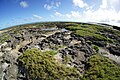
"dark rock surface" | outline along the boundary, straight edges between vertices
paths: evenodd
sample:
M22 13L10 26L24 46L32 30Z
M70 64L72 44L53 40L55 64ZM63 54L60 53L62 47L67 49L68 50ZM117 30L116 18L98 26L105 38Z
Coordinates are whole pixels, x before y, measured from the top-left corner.
M111 53L115 55L120 56L120 46L113 46L109 47L110 54Z
M108 44L106 42L102 41L93 41L93 45L94 44L101 47L104 47Z

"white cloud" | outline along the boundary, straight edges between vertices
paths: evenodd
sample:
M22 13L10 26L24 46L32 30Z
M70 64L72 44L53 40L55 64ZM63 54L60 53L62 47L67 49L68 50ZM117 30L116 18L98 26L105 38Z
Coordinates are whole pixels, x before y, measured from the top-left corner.
M54 15L51 16L51 18L58 18L58 20L60 19L75 21L90 22L102 22L111 24L118 25L120 26L120 9L119 6L120 0L101 0L101 4L99 5L96 6L98 7L97 9L95 4L95 7L94 5L90 6L82 0L73 0L74 5L79 7L80 8L86 8L82 11L77 10L79 11L74 11L74 10L67 13L63 13L65 14L55 11ZM118 7L119 9L117 9Z
M25 1L21 1L20 4L21 7L25 8L29 6L27 2Z
M57 16L62 17L63 15L59 12L55 12L55 16Z
M89 10L85 11L84 14L87 20L88 19L89 20L90 18L93 22L93 20L96 21L109 21L113 19L113 17L114 19L113 14L116 14L116 12L115 12L111 9L112 10L107 10L99 9L95 11Z
M86 3L82 0L73 0L73 3L74 5L79 7L82 8L88 7L88 4Z
M54 8L58 8L61 4L61 2L52 2L49 4L45 4L44 7L45 9L50 10Z
M76 18L80 18L81 16L79 12L77 11L71 11L71 16Z
M55 3L57 8L58 7L61 5L61 2L57 2Z
M81 16L81 14L77 11L72 11L68 14L66 14L66 17L69 18L80 18Z
M66 14L67 19L68 18L71 18L71 15L70 14Z
M119 7L120 0L108 0L108 1L110 5L111 6L116 8Z
M53 6L46 4L45 3L44 8L48 10L52 9Z
M43 19L42 18L41 16L37 15L33 15L33 17L39 20Z
M116 7L118 3L118 1L120 1L120 0L106 0L102 0L102 4L100 6L97 10L90 9L83 12L83 19L84 17L87 21L98 22L104 22L115 23L113 22L118 23L120 20L120 9L118 12Z
M100 8L106 8L104 9L111 8L115 8L117 10L119 7L120 0L102 0L102 5L101 3Z
M71 12L67 14L63 14L59 12L56 11L54 14L55 16L63 18L69 18L76 19L74 18L78 19L82 16L81 15L78 11L71 11Z
M107 8L108 4L108 1L107 3L108 0L102 0L102 5L101 3L100 8Z

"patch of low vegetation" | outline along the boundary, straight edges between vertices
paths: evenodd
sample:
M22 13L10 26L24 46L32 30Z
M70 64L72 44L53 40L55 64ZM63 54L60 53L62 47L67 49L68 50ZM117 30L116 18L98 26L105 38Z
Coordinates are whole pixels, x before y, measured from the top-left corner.
M89 59L88 63L87 68L84 75L83 74L82 80L120 80L120 67L114 64L111 60L100 55L96 54L96 55L91 56Z
M6 41L10 39L10 35L6 33L4 33L0 35L0 43L4 43Z
M56 50L57 50L67 47L64 45L56 45L52 47Z
M71 59L70 56L66 55L65 57L64 55L63 62L65 64L67 64L70 60Z
M14 33L12 34L21 34L22 33L22 29L21 28L12 30L10 31Z
M50 51L46 51L42 53L44 54L48 54L52 56L56 55L57 53L57 52L52 50Z
M67 67L63 64L58 64L60 63L56 62L54 57L52 56L56 54L57 53L53 51L41 52L40 50L36 49L29 49L31 50L26 50L23 55L19 57L19 62L21 67L22 66L26 71L27 76L29 76L29 79L36 80L59 80L57 79L62 80L74 80L79 79L80 76L78 72L75 68Z
M111 28L99 28L100 32L104 32L102 33L106 32L114 34L118 36L120 36L120 32L118 30Z
M101 34L101 31L103 34L105 30L106 31L111 32L108 30L112 30L111 29L100 26L94 25L83 24L85 25L80 24L79 25L71 26L67 26L66 29L73 31L74 31L75 34L79 36L84 37L84 38L89 37L89 36L94 38L94 40L99 41L105 41L110 43L114 42L112 40Z
M94 44L93 48L98 54L99 51L99 47L95 45Z

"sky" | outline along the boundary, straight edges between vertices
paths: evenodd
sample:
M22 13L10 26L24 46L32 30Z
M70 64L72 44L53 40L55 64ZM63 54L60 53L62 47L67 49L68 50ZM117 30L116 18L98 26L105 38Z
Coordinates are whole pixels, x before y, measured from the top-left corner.
M120 26L120 0L0 0L0 29L1 29L12 26L16 25L29 23L36 22L54 21L66 21L83 22L93 22L106 23L108 24Z

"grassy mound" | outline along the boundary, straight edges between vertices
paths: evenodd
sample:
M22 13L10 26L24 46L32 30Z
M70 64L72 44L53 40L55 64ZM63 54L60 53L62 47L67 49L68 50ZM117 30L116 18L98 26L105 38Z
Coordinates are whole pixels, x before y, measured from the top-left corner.
M76 79L75 80L79 78L79 74L75 68L66 67L65 65L57 63L55 59L53 57L56 53L52 51L42 52L40 50L36 49L32 49L25 51L23 55L19 57L19 61L20 63L26 71L26 73L29 77L29 79L36 80L54 80L58 79L63 80L68 80L72 79L72 80Z
M112 61L107 58L103 57L99 55L94 55L92 56L91 56L88 62L88 67L85 73L86 74L84 74L82 79L85 80L120 80L120 67L119 67L112 62Z
M83 24L75 25L75 26L66 26L66 29L71 30L71 31L74 31L75 34L79 36L86 38L86 37L93 37L94 40L96 40L96 41L106 41L106 42L110 42L111 43L113 41L105 36L103 35L104 32L106 33L105 31L113 33L114 32L114 33L118 33L109 28L103 27L102 26L98 26L98 25L88 25L88 24L84 24L84 25ZM111 31L112 30L112 31Z

